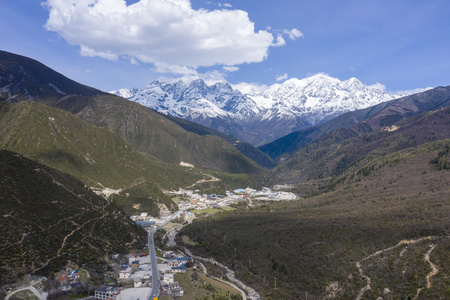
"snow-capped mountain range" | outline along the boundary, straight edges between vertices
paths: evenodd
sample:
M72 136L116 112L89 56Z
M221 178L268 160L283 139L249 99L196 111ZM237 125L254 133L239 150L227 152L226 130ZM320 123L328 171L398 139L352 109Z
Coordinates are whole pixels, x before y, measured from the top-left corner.
M322 123L346 112L368 107L404 96L409 93L397 93L387 92L377 86L366 86L355 78L343 81L323 74L319 74L303 79L290 79L281 84L277 84L264 88L253 88L249 85L235 90L229 83L219 82L209 86L201 79L194 80L189 84L179 81L175 83L164 83L160 81L154 81L142 90L135 89L131 90L123 89L111 92L164 114L193 121L231 135L239 139L253 144L257 146L270 142L294 131L299 130Z

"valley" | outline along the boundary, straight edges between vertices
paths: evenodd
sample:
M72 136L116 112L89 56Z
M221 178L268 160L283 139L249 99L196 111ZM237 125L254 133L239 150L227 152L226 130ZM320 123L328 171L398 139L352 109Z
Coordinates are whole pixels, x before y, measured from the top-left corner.
M249 91L245 94L224 83L209 85L198 79L189 84L154 82L143 91L134 91L129 100L75 82L32 59L0 51L0 196L1 204L0 287L9 292L10 286L30 283L31 278L39 278L38 289L65 299L72 295L63 295L59 278L68 279L65 292L85 296L112 289L126 299L150 292L161 299L171 299L177 292L184 299L384 299L450 299L450 164L450 87L438 87L410 95L394 95L363 85L355 78L343 82L321 74L301 80L289 80L258 94ZM152 98L151 109L138 103L138 95ZM244 123L259 114L266 116L266 122ZM152 253L153 244L157 256L151 263L143 259ZM242 122L232 121L240 113ZM68 275L79 270L79 277ZM164 257L176 252L178 257ZM211 107L217 115L209 115Z

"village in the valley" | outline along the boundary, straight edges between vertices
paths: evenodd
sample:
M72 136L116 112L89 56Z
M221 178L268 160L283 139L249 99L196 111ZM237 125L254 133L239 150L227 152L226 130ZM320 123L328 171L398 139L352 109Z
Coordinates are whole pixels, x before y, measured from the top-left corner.
M163 211L160 218L154 218L143 212L139 215L131 216L131 219L140 225L149 230L154 226L159 227L166 225L170 221L182 220L184 222L190 222L195 218L197 214L214 212L214 210L226 209L242 200L255 201L280 201L297 200L298 196L290 192L280 191L287 186L275 186L273 190L269 188L262 188L262 190L257 190L252 188L238 189L231 191L227 191L225 195L207 194L200 195L197 190L187 190L171 191L166 193L176 197L179 210L174 213L167 211ZM103 287L96 291L96 299L107 299L108 297L116 299L138 299L138 297L132 295L142 294L144 300L149 289L141 289L143 293L139 293L135 288L142 288L151 286L151 267L149 255L143 254L133 254L128 255L128 264L122 265L118 273L118 280L122 282L133 283L133 289L125 290L121 288ZM163 251L157 248L158 260L158 269L160 276L160 285L161 295L184 296L184 291L182 286L176 279L175 274L184 274L190 269L197 269L197 262L193 259L180 251Z
M178 205L178 212L162 211L159 218L153 217L144 211L130 217L134 221L148 231L164 228L168 234L175 229L179 229L183 224L188 224L200 214L204 215L223 210L231 210L240 202L252 207L256 201L282 201L297 200L298 196L290 192L280 191L287 186L276 186L273 190L269 188L264 188L257 190L250 188L227 191L225 195L207 194L200 195L197 190L183 190L167 192ZM157 267L159 278L159 299L171 299L184 296L186 292L201 295L201 289L205 290L225 293L229 299L245 299L245 292L234 284L208 275L204 264L171 246L170 250L156 249ZM110 260L110 265L105 270L104 275L106 284L95 288L95 300L113 299L120 300L134 300L155 299L149 296L152 289L152 267L149 248L126 255L113 255ZM60 273L57 278L58 289L65 294L71 294L92 276L85 268L72 266ZM42 284L43 278L30 278L38 280L29 287L32 292L35 285L38 289ZM194 276L198 278L199 286L192 286ZM36 292L40 299L47 299L41 294Z

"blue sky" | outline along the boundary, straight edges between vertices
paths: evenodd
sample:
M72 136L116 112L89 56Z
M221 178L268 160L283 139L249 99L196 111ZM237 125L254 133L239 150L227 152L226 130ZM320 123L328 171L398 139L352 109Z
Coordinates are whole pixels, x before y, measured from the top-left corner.
M431 0L427 1L407 0L391 1L341 0L294 1L228 0L221 2L201 0L136 0L124 2L120 0L47 0L45 5L35 0L0 1L0 49L34 58L72 79L103 90L135 87L140 88L159 78L203 78L211 81L224 79L233 84L244 82L268 85L290 78L303 78L320 72L344 80L355 77L368 85L380 83L391 91L450 85L450 0Z

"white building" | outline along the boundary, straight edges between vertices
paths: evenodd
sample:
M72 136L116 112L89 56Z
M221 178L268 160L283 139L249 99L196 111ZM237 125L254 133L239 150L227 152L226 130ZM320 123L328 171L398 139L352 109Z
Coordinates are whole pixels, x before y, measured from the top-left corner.
M166 284L173 283L174 281L174 274L172 273L166 273L165 275L164 273L164 277L163 281L165 285Z
M95 299L98 300L108 299L111 298L116 299L119 294L120 294L121 290L121 288L117 287L105 287L105 286L100 288L95 291Z
M135 279L134 277L134 286L135 288L143 286L142 285L142 279L140 277L136 277Z
M131 275L131 269L129 266L127 269L123 269L119 271L119 278L122 279L129 279Z

